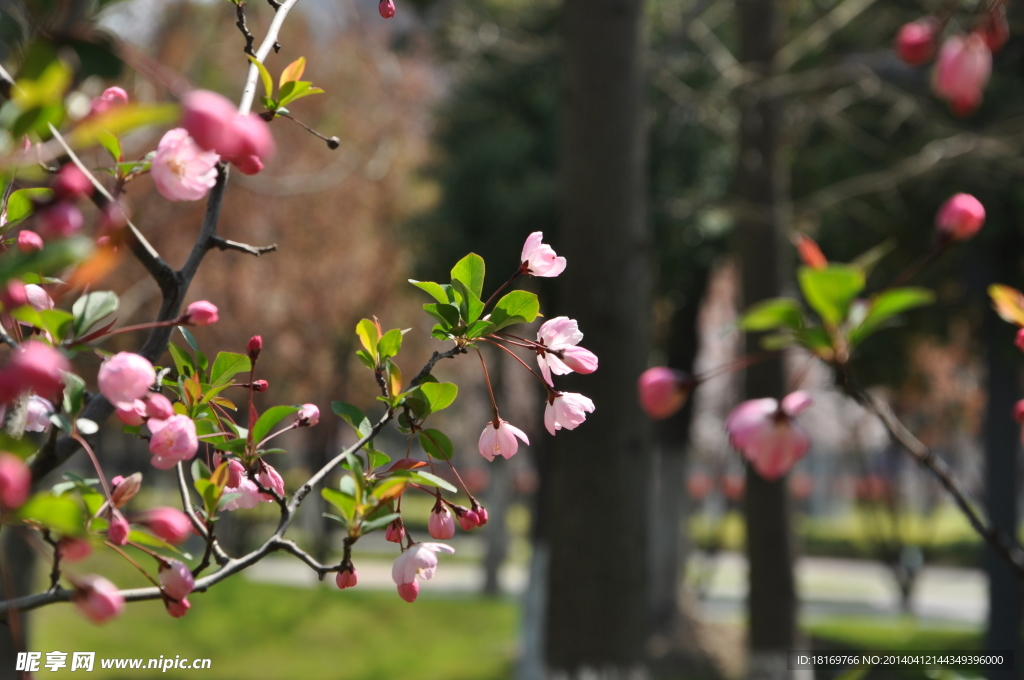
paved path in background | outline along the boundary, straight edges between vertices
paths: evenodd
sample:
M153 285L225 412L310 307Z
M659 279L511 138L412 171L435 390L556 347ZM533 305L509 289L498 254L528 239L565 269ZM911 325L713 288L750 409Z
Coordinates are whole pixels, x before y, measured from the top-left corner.
M840 615L855 615L895 617L900 615L898 592L890 570L880 563L858 560L804 557L797 563L797 577L803 615L811 618ZM977 626L983 623L987 614L987 580L981 570L943 567L926 567L920 577L913 598L913 614L930 623ZM710 568L707 594L699 606L704 618L716 621L737 621L743 616L746 593L746 558L739 553L722 553L711 561L698 554L691 561L689 573L692 577ZM422 592L453 593L475 593L483 588L484 570L475 562L445 560L441 555L439 570L431 581L421 583ZM292 557L274 555L243 572L249 580L300 587L316 587L316 574ZM360 588L389 590L395 587L391 577L391 561L371 556L356 559ZM508 564L501 570L500 581L504 591L512 595L520 595L527 585L528 575L524 565Z

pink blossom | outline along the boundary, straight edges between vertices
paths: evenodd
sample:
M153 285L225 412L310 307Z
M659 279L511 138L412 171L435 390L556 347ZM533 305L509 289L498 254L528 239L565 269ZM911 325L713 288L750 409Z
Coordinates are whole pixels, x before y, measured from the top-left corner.
M28 304L28 297L26 287L19 279L11 279L7 283L4 289L0 295L0 303L2 303L5 310L9 311Z
M51 425L50 416L56 412L52 402L36 395L31 395L28 400L25 430L33 432L47 432Z
M142 476L141 472L136 472L126 478L120 475L115 477L111 480L111 495L110 500L112 505L116 508L122 508L135 497L141 488L142 482Z
M203 198L216 182L219 157L216 153L202 150L183 128L176 128L165 133L152 160L150 171L157 189L164 198L171 201L195 201Z
M501 418L496 427L493 421L487 423L480 436L478 444L478 449L481 455L489 461L493 461L495 457L500 456L509 459L518 452L518 439L529 446L529 440L525 433Z
M228 143L235 145L236 150L232 152L226 151L222 153L224 159L231 162L244 174L250 175L257 174L263 167L263 160L268 160L275 154L275 144L267 122L261 117L255 114L237 115L233 120L228 130L228 136L232 138Z
M385 19L389 19L395 16L396 10L395 4L393 0L380 0L378 7L378 10L381 17ZM416 598L413 595L413 600Z
M37 233L28 229L23 229L18 235L18 240L17 242L19 250L23 253L29 253L42 250L44 245L42 237Z
M1024 328L1020 328L1015 337L1015 344L1017 348L1024 352Z
M84 615L95 623L101 624L121 614L125 605L124 599L115 585L105 578L95 575L78 578L73 602Z
M810 438L804 429L793 419L811 404L811 398L806 392L796 391L784 398L781 405L776 399L766 398L746 401L737 406L727 418L726 428L733 446L742 453L760 475L770 481L776 480L788 472L799 459L804 456L810 447Z
M694 380L690 375L684 372L664 367L655 367L644 371L638 380L638 393L641 406L649 418L656 420L668 418L682 408L694 388Z
M564 392L566 393L555 393L555 397L549 397L545 410L544 419L546 429L553 435L562 428L573 430L585 421L586 414L594 412L595 408L593 401L581 394Z
M9 510L20 507L28 498L32 480L31 472L22 459L10 453L0 452L0 509Z
M61 560L65 562L75 562L83 560L92 554L92 547L89 541L66 536L59 540L58 545Z
M177 462L191 459L198 450L198 441L194 422L188 417L184 415L175 415L165 420L150 419L146 424L153 434L150 440L149 449L153 457L151 462L157 469L171 469Z
M53 300L43 288L35 284L25 284L25 291L28 303L32 308L38 311L53 309L55 305Z
M130 527L128 522L120 512L114 510L111 514L107 531L107 538L113 544L119 546L123 546L127 544L130 531Z
M982 101L982 93L991 75L992 61L991 51L980 34L972 33L967 36L960 34L950 36L941 48L933 76L932 87L937 96L947 100L952 111L957 115L967 115L973 112Z
M285 494L285 488L283 479L276 469L260 460L260 470L257 476L257 482L265 488L275 491L278 495L283 497ZM274 501L274 497L270 494L260 493L260 498L265 501Z
M389 524L386 530L385 537L387 541L400 544L404 540L405 534L404 525L400 519L396 519Z
M158 575L161 584L165 593L172 598L180 601L193 591L195 583L193 575L185 564L177 560L168 560L167 564L161 565Z
M358 582L358 579L356 569L350 565L338 573L336 579L336 583L339 589L344 589L356 586Z
M1013 413L1014 419L1019 423L1024 424L1024 399L1023 399L1016 402Z
M78 207L68 201L58 201L40 210L36 216L38 230L42 237L49 239L58 238L65 238L73 235L79 231L84 224L84 218Z
M448 507L439 501L435 505L431 513L428 523L428 532L431 537L440 540L444 540L451 539L455 533L455 523Z
M98 383L101 392L115 408L128 409L134 408L134 402L147 394L150 387L156 380L156 373L150 361L138 354L121 352L103 362L98 373Z
M318 424L320 415L319 408L314 404L309 403L301 405L302 406L296 415L296 421L299 426L313 426Z
M487 524L489 518L488 515L488 511L484 507L480 505L474 500L473 509L477 516L479 525L483 526Z
M947 200L940 208L936 216L936 226L939 233L950 240L959 242L967 240L974 236L983 226L986 216L985 208L974 196L964 193L958 193Z
M264 498L254 481L249 478L241 462L233 458L229 462L229 478L223 494L240 494L239 497L227 502L223 507L223 511L231 511L239 509L250 509L256 507Z
M106 89L100 96L92 99L90 115L99 115L105 113L111 109L128 103L128 96L124 89L115 86Z
M191 607L189 600L186 597L179 600L165 599L164 602L166 610L173 618L180 618L186 615Z
M524 273L539 277L555 277L564 271L566 264L566 259L557 255L551 246L542 243L543 232L534 232L529 235L524 245L521 258L522 266L525 270Z
M211 151L223 155L237 152L236 144L227 144L228 131L237 114L237 110L231 101L219 94L204 90L193 90L182 99L183 111L182 125L200 148L206 151Z
M189 304L184 315L184 322L196 326L206 326L215 323L219 320L218 310L216 306L209 302L205 301L197 301Z
M399 586L415 582L416 577L425 580L430 580L433 576L438 565L437 552L455 553L455 549L445 544L428 542L414 544L398 556L393 564L392 575L394 582Z
M52 186L55 197L59 200L77 200L91 195L94 188L89 178L73 163L67 163L58 172Z
M397 586L398 593L403 600L412 604L417 599L419 591L419 583L416 581L405 584L401 584ZM383 2L388 2L391 0L383 0Z
M463 508L456 508L456 517L461 528L465 531L469 531L480 525L479 519L477 513L471 510Z
M185 541L193 533L193 527L187 515L181 511L171 507L157 507L146 511L140 515L137 521L146 527L155 535L168 543L177 545Z
M126 425L131 426L140 426L145 422L146 412L146 403L136 398L129 407L116 407L115 414L120 421Z
M171 417L175 413L172 405L169 399L160 393L154 392L150 392L146 394L145 407L145 412L147 417L163 420Z
M579 331L577 321L564 316L551 318L543 324L538 331L537 343L545 347L547 351L538 351L538 364L547 383L553 385L551 374L564 375L574 371L585 374L594 372L598 366L598 358L590 351L577 346L583 337L583 333Z
M41 396L52 397L63 385L63 373L71 370L70 363L59 351L50 346L38 341L30 341L23 344L21 349L13 352L10 361L0 372L0 403L6 403L25 391L31 391Z
M936 47L936 38L941 28L940 22L933 17L926 17L917 21L903 25L898 32L895 43L895 49L901 60L910 65L917 66L927 63L933 57Z

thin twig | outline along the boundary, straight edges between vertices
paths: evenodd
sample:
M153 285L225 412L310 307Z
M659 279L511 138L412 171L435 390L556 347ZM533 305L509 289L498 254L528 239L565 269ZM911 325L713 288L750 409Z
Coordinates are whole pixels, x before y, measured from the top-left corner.
M258 257L267 252L277 251L277 243L266 246L255 246L230 240L214 235L209 239L208 243L210 248L216 248L222 251L233 250L250 254Z
M249 55L255 57L255 53L253 50L253 46L255 39L253 35L249 30L246 23L246 19L244 9L245 5L244 0L239 0L236 4L236 14L237 18L236 25L243 35L246 41L244 52Z

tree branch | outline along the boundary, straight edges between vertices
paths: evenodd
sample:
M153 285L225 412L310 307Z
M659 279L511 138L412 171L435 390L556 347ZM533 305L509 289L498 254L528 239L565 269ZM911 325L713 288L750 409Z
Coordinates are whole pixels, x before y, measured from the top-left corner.
M258 257L265 253L277 250L277 244L272 244L268 246L255 246L230 240L215 235L210 238L209 243L209 248L216 248L222 251L233 250L250 254Z

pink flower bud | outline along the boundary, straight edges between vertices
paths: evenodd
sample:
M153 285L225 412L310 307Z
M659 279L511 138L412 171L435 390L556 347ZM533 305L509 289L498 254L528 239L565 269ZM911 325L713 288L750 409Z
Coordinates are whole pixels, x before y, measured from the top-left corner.
M61 560L65 562L75 562L80 561L88 557L92 554L92 546L89 541L70 537L63 537L58 542Z
M313 426L318 424L320 415L319 408L314 404L308 403L302 405L296 416L299 426Z
M649 418L656 420L666 419L681 409L686 402L694 386L693 378L687 373L664 367L655 367L644 371L638 380L638 393L641 406Z
M198 146L205 151L213 151L221 155L237 152L237 145L227 144L228 131L237 114L237 110L231 102L220 94L204 90L195 90L188 93L182 100L183 112L182 125Z
M0 303L2 303L5 310L9 311L28 304L28 295L26 287L19 279L11 279L7 283L2 295L0 295Z
M483 526L487 524L488 520L488 510L474 501L473 510L477 516L479 526Z
M984 224L986 215L984 207L974 196L964 193L954 195L941 206L936 216L936 224L939 234L948 239L956 242L968 240L976 234Z
M986 44L993 53L1000 51L1008 41L1010 36L1005 4L997 4L991 8L986 15L980 27L980 31L984 39Z
M251 337L247 344L247 352L249 357L252 361L256 361L263 347L263 341L261 335L256 335Z
M165 599L164 602L166 611L174 618L181 618L187 614L191 606L190 602L186 597L179 600Z
M905 24L898 32L895 43L895 49L901 60L910 65L917 66L927 63L935 53L936 45L936 38L941 28L940 22L933 17L927 17L917 21Z
M135 497L141 488L142 480L142 472L136 472L126 478L119 476L111 480L111 503L116 508L122 508Z
M387 541L400 544L403 540L405 536L404 526L401 519L396 519L389 524L386 530L385 537Z
M28 499L32 480L31 472L22 459L10 453L2 452L0 456L0 510L11 510L19 507Z
M185 314L185 323L196 326L206 326L215 323L219 320L218 310L216 306L207 301L197 301L188 305Z
M234 156L230 160L237 169L244 174L250 176L258 174L264 167L264 165L258 156L253 155Z
M88 177L73 163L68 163L61 168L54 181L52 187L56 199L72 201L87 197L91 194L94 188Z
M23 344L21 349L11 353L11 360L0 372L0 403L8 402L23 392L29 390L43 397L52 397L63 387L63 373L71 370L70 362L59 351L39 341L30 341Z
M228 135L233 136L229 143L235 145L236 151L232 153L222 153L225 159L236 165L243 174L251 175L259 172L263 167L263 160L268 160L275 154L275 143L267 122L261 117L255 114L237 115L229 126Z
M478 451L487 461L492 461L499 456L509 459L518 452L518 439L529 446L529 441L525 433L503 420L499 419L497 427L492 420L486 424L478 441Z
M257 481L265 488L275 491L278 495L283 497L285 494L285 488L283 479L276 469L260 460L260 471L257 476ZM270 501L274 500L274 496L261 492L260 496L263 500Z
M597 370L598 366L598 358L594 353L581 347L575 346L562 349L562 362L573 371L582 374L590 374Z
M1013 415L1015 420L1020 423L1024 424L1024 398L1015 404L1014 411Z
M397 590L399 595L405 602L413 603L417 599L419 591L419 585L418 581L411 581L413 582L398 585ZM380 4L383 4L391 1L389 0L385 0Z
M149 449L153 457L151 461L152 465L159 469L171 469L177 462L191 459L198 450L198 441L194 422L185 415L175 415L163 421L150 419L147 424L153 434L150 440Z
M165 593L172 598L180 601L193 591L195 582L192 574L186 565L177 560L169 560L167 564L162 564L157 575Z
M115 86L106 89L100 96L92 99L90 115L99 115L105 113L111 109L128 103L128 96L124 89Z
M523 272L530 275L540 277L555 277L564 271L566 264L566 259L557 255L550 245L542 243L543 237L543 232L534 232L527 238L522 252L521 259Z
M428 531L430 536L435 539L442 540L451 539L455 533L455 524L450 511L447 506L438 501L431 513L428 523Z
M151 363L140 355L127 352L121 352L106 360L100 367L97 379L101 393L117 408L127 410L135 407L135 401L147 395L149 388L156 380L156 373Z
M393 0L380 0L378 7L378 10L381 17L385 19L389 19L394 17L396 12L396 8ZM415 599L415 595L413 595L413 600L407 600L411 602Z
M43 237L48 239L69 237L78 232L84 224L84 218L78 207L71 203L64 201L59 201L40 210L36 216L38 230Z
M127 544L130 531L130 527L128 522L121 513L115 510L112 514L107 532L107 538L113 544L119 546L123 546Z
M147 417L162 420L166 420L176 413L169 399L160 393L152 392L148 392L145 401L145 408Z
M53 403L48 400L36 395L31 395L27 404L26 421L25 430L33 432L48 432L51 425L50 416L56 412ZM2 420L2 415L0 415L0 420Z
M474 511L466 509L456 513L457 518L460 526L464 531L469 531L480 525L478 516Z
M42 250L44 245L42 237L37 233L28 229L25 229L19 232L17 242L19 250L23 253L30 253Z
M1024 353L1024 328L1018 329L1015 339L1015 345Z
M28 304L37 311L49 310L54 308L55 304L53 300L41 286L34 284L27 284L24 288Z
M126 425L131 426L140 426L145 422L146 412L146 403L141 400L136 399L129 408L116 407L115 414L120 421Z
M544 420L546 429L553 435L559 430L564 428L569 430L573 430L585 421L586 414L594 412L595 408L593 401L581 394L580 393L556 393L554 397L550 397L545 408Z
M338 573L336 579L336 583L339 589L344 589L356 586L358 582L356 569L350 565Z
M991 52L983 37L976 32L966 36L960 34L949 37L941 48L933 76L932 87L937 96L947 100L953 113L960 116L970 115L982 101L982 92L991 76L992 58Z
M95 623L101 624L121 614L124 608L125 601L115 585L101 576L91 575L79 579L76 585L76 591L72 599L77 608L88 618Z
M170 544L177 545L185 541L192 533L193 527L187 515L181 511L171 507L156 507L141 514L137 521L145 526L155 535Z
M793 418L810 405L810 396L804 392L794 392L786 397L781 405L774 399L769 398L746 401L737 406L727 418L726 428L733 446L742 453L760 475L771 482L785 475L809 449L811 443L808 434Z
M202 150L182 127L166 132L161 139L151 163L151 175L158 192L166 199L172 201L195 201L203 198L216 183L217 177L217 164L221 158L215 153Z
M265 392L269 389L269 385L268 381L264 379L254 381L255 382L251 383L251 387L254 392L258 392L260 393Z

